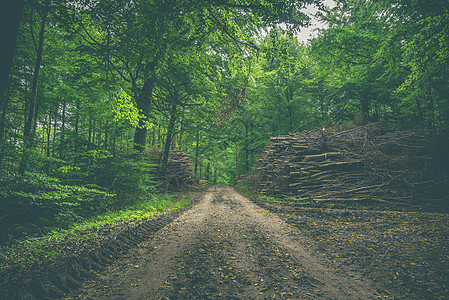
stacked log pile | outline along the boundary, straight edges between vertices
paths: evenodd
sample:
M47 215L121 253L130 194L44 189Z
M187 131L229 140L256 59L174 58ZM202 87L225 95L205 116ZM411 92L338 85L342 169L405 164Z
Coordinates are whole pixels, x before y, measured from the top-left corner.
M430 175L435 173L432 169L431 140L428 134L411 131L394 132L376 123L340 132L332 132L324 130L317 130L306 133L299 133L272 138L268 147L263 152L259 160L259 167L252 179L252 184L256 190L265 194L297 200L344 200L383 199L408 201L414 197L422 197L436 188L449 185L447 178L441 178L440 183Z
M198 179L195 177L192 166L191 160L191 155L181 151L177 150L173 150L169 152L167 168L166 173L162 176L159 171L155 175L157 179L165 184L162 185L164 189L172 190L178 190L188 188L193 185L198 183ZM151 148L149 156L151 162L157 165L160 165L161 153L163 152L157 148Z

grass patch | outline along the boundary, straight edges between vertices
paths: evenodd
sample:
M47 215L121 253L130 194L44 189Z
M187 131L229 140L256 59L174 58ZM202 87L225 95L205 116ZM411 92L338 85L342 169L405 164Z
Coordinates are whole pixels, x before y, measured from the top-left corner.
M70 247L74 245L86 244L114 230L115 227L122 225L132 225L147 220L164 211L175 211L190 204L192 201L186 194L154 194L148 199L139 203L117 211L110 211L101 215L85 219L84 221L75 223L67 229L55 228L43 236L19 241L12 245L0 248L0 269L3 271L17 267L25 267L36 262L40 263L50 261L58 258L65 251L59 251L60 249Z
M148 219L162 211L168 210L172 211L183 207L189 204L192 201L184 195L162 194L157 195L152 195L149 200L136 204L121 210L108 212L108 213L89 219L81 223L74 224L74 226L67 232L80 232L94 228L102 227L106 225L111 226L121 223L133 223Z

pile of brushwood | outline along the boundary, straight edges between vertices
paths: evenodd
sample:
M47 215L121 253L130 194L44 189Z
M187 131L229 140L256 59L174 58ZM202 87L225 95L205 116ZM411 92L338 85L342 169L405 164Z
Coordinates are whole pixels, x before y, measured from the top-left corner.
M187 189L198 182L198 181L194 174L191 161L191 155L178 150L173 150L169 152L167 167L165 173L160 170L162 154L162 150L156 147L152 147L149 153L149 157L151 162L159 166L154 175L157 180L164 183L160 187L161 190L168 190L173 191Z
M374 200L400 202L415 202L423 200L442 203L447 202L449 195L448 159L446 153L448 141L441 138L436 138L424 132L412 131L395 131L382 124L370 124L340 132L322 129L272 138L267 148L263 151L259 160L259 168L251 180L253 187L258 191L265 194L298 201L357 200Z

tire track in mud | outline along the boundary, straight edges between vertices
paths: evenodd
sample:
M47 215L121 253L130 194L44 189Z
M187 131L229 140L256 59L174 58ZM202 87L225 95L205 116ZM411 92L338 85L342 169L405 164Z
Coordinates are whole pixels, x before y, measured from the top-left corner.
M78 299L246 299L377 299L382 298L373 287L370 281L361 277L357 279L335 271L323 265L321 261L308 253L303 247L301 241L302 237L298 230L288 225L278 217L259 207L238 193L231 187L210 187L199 203L130 252L123 258L111 265L90 281L86 282L81 289L68 296Z
M113 232L110 236L101 241L96 245L82 249L74 249L77 253L60 259L50 265L34 265L29 269L20 271L19 274L11 274L5 279L0 287L1 299L59 299L69 292L77 289L81 287L84 281L94 277L103 271L109 265L125 256L130 250L135 248L139 244L151 237L162 228L166 226L189 207L186 207L175 212L165 213L148 220L135 225L129 225L117 232Z

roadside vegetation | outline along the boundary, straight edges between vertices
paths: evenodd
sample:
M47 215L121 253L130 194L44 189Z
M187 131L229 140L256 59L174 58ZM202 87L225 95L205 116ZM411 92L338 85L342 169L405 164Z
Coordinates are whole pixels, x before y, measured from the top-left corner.
M105 238L108 234L124 227L131 227L150 219L155 216L164 212L175 211L190 204L192 200L185 194L156 194L150 194L147 199L139 201L135 204L124 208L105 212L105 213L91 217L87 217L73 222L65 222L64 227L55 221L52 226L46 228L46 233L42 235L24 239L17 241L9 246L0 247L0 267L5 271L11 268L26 267L36 263L40 264L48 262L59 258L60 254L67 252L67 250L59 251L65 248L77 245L73 250L76 251L84 245L92 244L92 240Z

